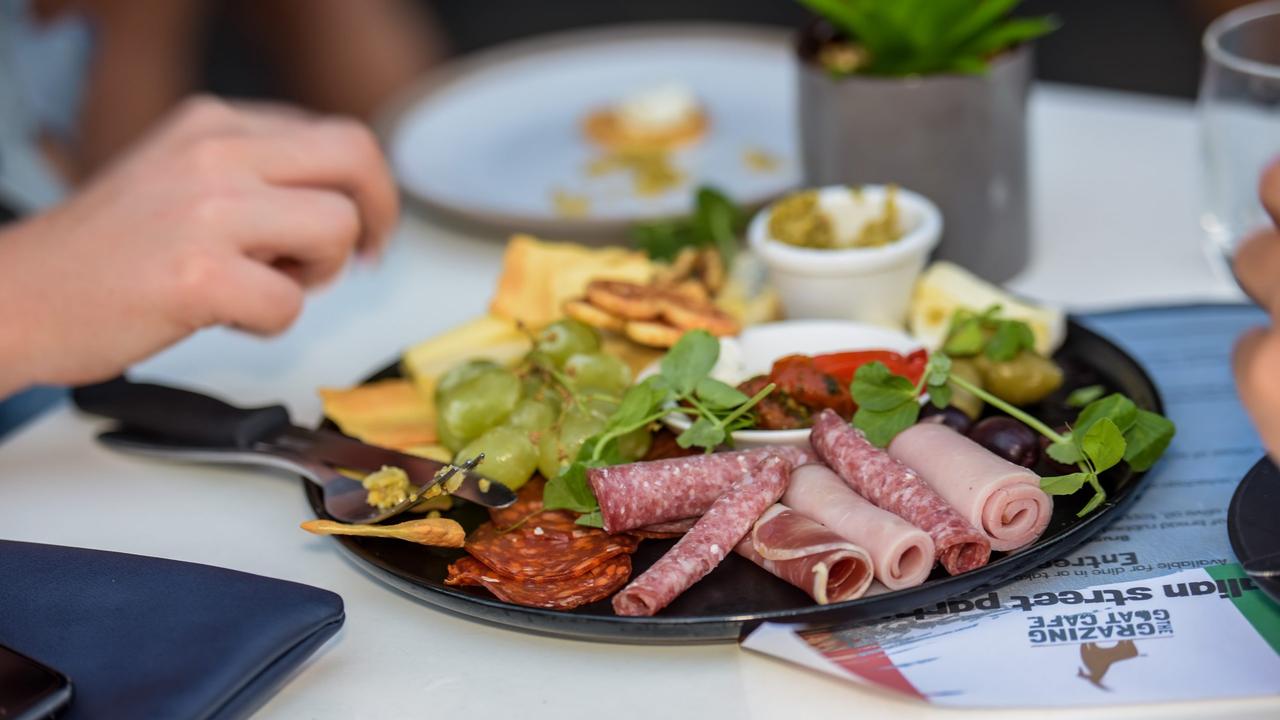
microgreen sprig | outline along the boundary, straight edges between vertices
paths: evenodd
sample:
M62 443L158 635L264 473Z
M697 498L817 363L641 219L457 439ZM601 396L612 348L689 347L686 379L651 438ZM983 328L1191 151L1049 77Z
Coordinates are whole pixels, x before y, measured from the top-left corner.
M1107 500L1099 475L1125 460L1135 472L1149 469L1167 448L1175 432L1175 424L1159 414L1138 408L1132 400L1117 392L1087 403L1066 432L1059 432L1028 413L960 376L951 373L951 359L943 352L932 354L919 384L891 373L883 363L875 362L858 368L851 386L851 392L859 407L852 424L863 431L870 442L883 448L900 432L916 422L920 412L919 395L927 389L931 403L938 407L947 406L953 388L968 392L1023 423L1051 441L1046 454L1060 463L1076 466L1078 472L1041 478L1041 489L1052 495L1071 495L1088 484L1095 493L1077 515L1084 516Z

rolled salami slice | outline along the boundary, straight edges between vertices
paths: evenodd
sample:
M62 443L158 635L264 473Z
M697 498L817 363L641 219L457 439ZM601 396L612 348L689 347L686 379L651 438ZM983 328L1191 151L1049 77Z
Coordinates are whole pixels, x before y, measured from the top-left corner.
M981 567L988 562L991 548L987 537L953 508L914 471L870 443L861 432L853 428L834 412L824 410L815 420L809 440L819 457L859 494L879 507L894 513L928 533L933 538L938 559L949 573L954 575Z
M709 454L627 464L588 470L588 479L601 509L604 530L611 534L700 516L707 511L715 500L763 459L771 455L783 458L791 468L813 461L814 456L806 449L778 446L741 451Z
M871 558L877 580L891 590L913 587L923 583L933 568L936 554L933 540L927 533L890 512L880 509L853 491L835 472L822 465L805 465L793 471L783 502L793 510L820 523L838 535L865 549Z
M867 551L813 520L780 504L774 504L756 523L750 534L737 545L735 551L779 578L805 591L820 605L854 599L865 593L873 578L872 563Z
M785 490L789 474L789 462L779 456L770 455L751 468L717 499L690 530L664 555L648 569L614 596L612 602L615 613L625 616L652 616L716 567L750 531L757 519L780 498Z
M987 535L993 550L1002 551L1014 550L1034 542L1044 531L1052 516L1053 504L1049 495L1040 489L1040 477L1032 471L1002 458L945 425L928 423L915 425L899 433L890 444L888 450L891 456L913 469L947 502Z

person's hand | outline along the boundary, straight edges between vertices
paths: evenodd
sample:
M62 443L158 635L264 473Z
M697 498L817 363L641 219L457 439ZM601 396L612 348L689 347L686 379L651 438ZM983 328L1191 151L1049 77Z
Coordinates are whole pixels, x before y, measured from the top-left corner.
M1280 317L1280 231L1273 227L1256 233L1242 244L1235 254L1234 267L1237 278L1244 291L1271 315L1272 327L1253 329L1242 336L1235 347L1233 363L1239 396L1250 414L1267 450L1272 457L1280 461L1280 330L1275 326ZM1273 221L1280 228L1280 161L1276 161L1263 174L1259 190L1262 201Z
M353 252L378 254L398 217L398 200L387 166L370 131L353 121L311 116L282 108L240 107L201 97L185 103L140 145L65 204L0 233L0 397L29 383L80 384L110 378L134 363L206 326L226 325L265 335L283 331L300 312L304 289L333 279Z

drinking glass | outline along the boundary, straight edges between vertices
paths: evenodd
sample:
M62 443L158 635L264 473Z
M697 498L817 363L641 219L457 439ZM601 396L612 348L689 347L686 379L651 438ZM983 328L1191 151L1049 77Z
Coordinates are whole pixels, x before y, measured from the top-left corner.
M1203 40L1205 59L1198 100L1202 148L1204 205L1201 223L1219 260L1229 259L1242 239L1271 223L1258 198L1258 182L1263 169L1272 160L1280 159L1280 0L1251 4L1221 16L1207 28Z

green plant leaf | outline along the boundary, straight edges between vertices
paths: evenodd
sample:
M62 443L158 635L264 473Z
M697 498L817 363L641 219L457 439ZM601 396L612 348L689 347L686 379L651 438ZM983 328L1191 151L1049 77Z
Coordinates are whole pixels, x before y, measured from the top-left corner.
M709 374L718 359L720 347L717 339L705 330L693 330L685 333L666 354L662 359L660 365L662 375L670 384L673 390L680 396L686 396L694 390L698 382Z
M1022 350L1033 350L1035 342L1034 334L1030 328L1025 322L1014 320L1000 320L995 325L994 331L991 337L987 342L984 352L989 359L998 362L1004 362L1014 359Z
M719 251L723 267L727 269L732 266L737 254L739 233L745 225L745 218L741 210L724 194L713 188L705 186L698 189L695 202L694 228L696 235Z
M976 35L986 30L1005 17L1018 5L1021 0L982 0L978 2L963 2L968 12L964 17L949 28L944 38L948 46L954 48L965 44Z
M587 480L587 468L585 462L575 461L566 468L561 474L547 482L543 494L543 504L545 509L565 509L582 513L588 513L598 510L598 503Z
M732 386L710 377L705 377L696 384L695 393L699 399L709 408L719 410L725 410L735 408L748 401L749 397Z
M1106 498L1106 493L1100 490L1096 490L1094 495L1077 514L1077 517L1082 517L1090 513L1102 504Z
M1107 417L1102 417L1090 425L1081 440L1081 447L1085 455L1090 459L1096 472L1102 472L1115 466L1124 458L1126 447L1124 436L1112 420Z
M979 319L974 316L959 322L954 321L943 349L947 354L962 357L976 355L981 351L986 342L986 337Z
M1137 413L1135 421L1125 433L1127 445L1124 458L1135 471L1144 471L1150 468L1164 453L1175 434L1176 428L1173 422L1156 413L1140 409Z
M1090 385L1075 389L1068 396L1065 402L1067 406L1074 408L1082 408L1099 399L1104 395L1106 391L1104 386L1100 385Z
M885 364L878 360L861 366L857 370L851 385L851 392L856 403L862 408L878 412L889 411L906 402L914 403L916 396L915 385L908 379L891 373Z
M1084 472L1078 472L1065 475L1042 477L1040 483L1041 489L1049 495L1070 495L1080 490L1089 479L1089 474Z
M1040 18L1019 18L1011 19L976 35L961 47L961 53L982 56L993 55L1012 46L1035 39L1055 30L1059 26L1053 18L1042 17Z
M898 433L916 423L921 407L913 400L886 411L876 411L860 406L853 418L853 425L864 433L869 441L878 447L885 447Z
M1078 416L1074 428L1073 433L1081 438L1095 421L1103 417L1110 418L1116 426L1122 433L1126 432L1136 419L1137 415L1137 409L1132 400L1119 393L1115 393L1089 403Z
M654 413L656 409L660 408L666 398L665 392L648 383L639 383L628 388L619 405L608 419L604 427L604 431L633 426Z
M939 386L930 386L929 391L930 402L936 407L941 409L947 407L950 403L952 395L952 388L948 385L941 385Z
M677 443L682 449L696 446L711 450L723 443L727 437L724 428L716 425L710 420L704 417L698 417L694 423L677 437Z
M1046 452L1052 459L1060 463L1068 465L1073 465L1079 462L1083 459L1083 455L1080 450L1074 442L1069 440L1066 442L1057 442L1053 443L1047 447Z
M597 528L603 528L603 522L601 510L594 510L596 511L586 513L577 518L575 522L578 525Z

